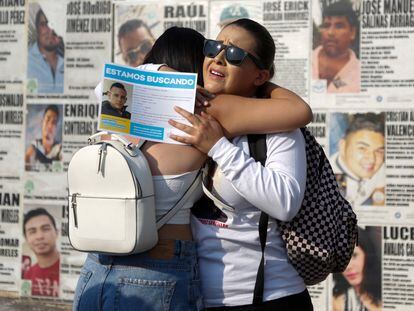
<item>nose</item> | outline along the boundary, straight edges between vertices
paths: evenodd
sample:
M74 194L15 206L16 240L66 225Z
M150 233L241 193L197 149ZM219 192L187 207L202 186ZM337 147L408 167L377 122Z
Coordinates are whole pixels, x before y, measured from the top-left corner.
M38 230L35 234L35 239L38 240L42 240L43 238L43 232L42 234L41 230Z
M53 122L48 122L47 124L47 128L49 131L53 129L54 126Z
M52 28L47 24L43 26L43 33L51 34L52 32Z
M220 65L224 65L226 64L225 59L225 52L226 50L224 49L214 57L214 61L215 63Z
M365 160L370 162L371 163L375 162L375 151L366 151L364 155Z
M327 32L329 36L333 36L335 31L334 32L334 27L333 26L329 26L327 30Z

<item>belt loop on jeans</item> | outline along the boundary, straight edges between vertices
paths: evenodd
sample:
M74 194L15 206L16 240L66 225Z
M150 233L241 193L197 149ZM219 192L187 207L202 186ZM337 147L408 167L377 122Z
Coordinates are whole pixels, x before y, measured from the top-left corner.
M181 259L183 258L185 254L184 253L183 244L182 246L183 241L179 240L175 240L174 242L175 246L175 256L179 257Z
M103 265L108 265L112 266L114 262L114 256L101 254L98 254L98 261Z

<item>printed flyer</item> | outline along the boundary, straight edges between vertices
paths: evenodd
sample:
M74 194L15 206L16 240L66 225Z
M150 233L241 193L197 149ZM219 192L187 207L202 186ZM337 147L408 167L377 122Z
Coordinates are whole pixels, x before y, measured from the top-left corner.
M97 92L102 92L102 99L100 108L99 129L117 133L129 134L141 138L160 142L179 143L169 138L169 134L183 134L168 124L168 119L174 119L179 122L187 122L173 110L175 105L193 113L198 75L189 73L167 72L152 72L108 63L104 67L104 78L101 91L98 87Z

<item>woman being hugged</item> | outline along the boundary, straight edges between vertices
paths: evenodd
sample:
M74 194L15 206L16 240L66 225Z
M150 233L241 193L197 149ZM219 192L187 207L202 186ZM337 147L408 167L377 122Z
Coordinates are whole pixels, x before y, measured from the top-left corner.
M226 138L219 123L205 113L199 116L183 113L193 125L188 126L175 122L170 122L191 136L186 137L173 135L173 138L181 142L192 144L201 151L207 153L218 167L212 175L212 193L230 208L221 210L207 204L200 204L193 209L192 226L193 235L198 245L198 257L205 306L213 310L314 310L303 280L289 262L284 243L274 219L288 221L294 217L299 210L304 195L306 179L306 158L304 138L300 130L266 135L267 155L265 166L254 160L250 155L246 136L240 136L230 140ZM207 40L204 46L204 86L208 91L218 94L230 94L251 97L256 97L265 83L272 77L275 46L272 37L263 26L249 19L240 19L229 24L222 29L216 40ZM264 296L263 302L253 305L253 295L261 254L258 227L260 215L263 210L270 216L267 243L265 250Z

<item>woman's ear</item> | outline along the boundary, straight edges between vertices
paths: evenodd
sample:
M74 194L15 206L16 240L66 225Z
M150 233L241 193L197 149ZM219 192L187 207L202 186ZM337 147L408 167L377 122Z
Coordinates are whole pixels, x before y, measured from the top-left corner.
M270 77L270 73L269 70L263 69L259 69L256 77L254 81L254 85L258 87L259 86L263 84L268 81Z

